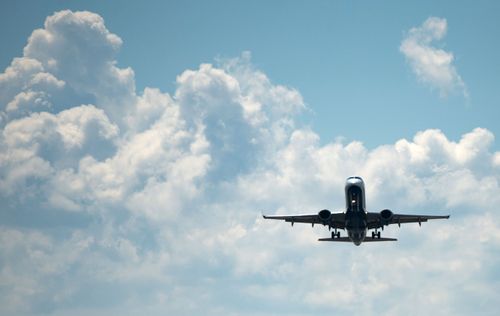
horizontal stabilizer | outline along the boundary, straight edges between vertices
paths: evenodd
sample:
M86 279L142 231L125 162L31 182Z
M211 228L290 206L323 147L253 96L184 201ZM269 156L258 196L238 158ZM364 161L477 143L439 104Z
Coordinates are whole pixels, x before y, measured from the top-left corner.
M341 237L337 238L321 238L317 240L319 241L323 241L342 242L353 242L347 237ZM368 237L363 240L363 242L372 242L391 241L397 241L397 239L395 238L383 238L385 237L379 238L372 238Z
M388 241L397 241L397 239L395 238L383 238L385 237L377 238L372 238L369 237L365 238L363 242L371 242Z
M327 241L344 242L353 242L347 237L339 237L335 238L321 238L317 240L319 241Z

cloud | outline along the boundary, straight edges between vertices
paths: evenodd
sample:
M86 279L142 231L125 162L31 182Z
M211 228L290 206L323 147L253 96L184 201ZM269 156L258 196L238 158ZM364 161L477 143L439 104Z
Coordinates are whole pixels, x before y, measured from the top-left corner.
M346 313L397 314L443 310L451 314L465 314L480 298L483 312L494 314L499 287L498 264L500 216L494 207L500 203L500 153L491 150L495 134L478 127L454 141L437 129L424 130L410 138L368 149L360 141L322 143L318 134L295 121L306 108L298 90L274 83L251 63L251 53L184 71L177 78L177 88L170 94L151 87L136 92L132 69L117 69L115 58L122 41L106 29L103 19L94 13L63 11L47 18L44 28L33 32L21 58L16 58L0 77L3 118L0 139L0 306L1 314L98 315L120 314L291 315ZM362 175L367 185L368 208L374 212L388 207L396 211L453 212L450 221L386 229L384 234L400 238L399 243L357 246L320 244L315 240L328 232L325 228L265 221L260 216L261 210L284 213L315 212L326 207L338 212L344 208L343 186L346 176ZM443 36L446 28L433 27L432 37Z
M468 94L466 86L453 64L454 58L454 54L433 46L434 43L443 39L447 31L447 23L446 19L434 17L430 17L419 27L411 28L402 42L400 46L400 50L404 55L419 80L433 88L438 90L441 96L445 97L454 91L460 91L466 98Z
M122 69L117 67L115 57L122 43L118 36L109 32L105 26L101 16L87 11L75 12L65 10L56 13L45 20L44 28L35 30L29 38L22 57L16 58L0 77L0 102L10 104L1 114L2 124L30 113L45 111L56 113L63 109L83 104L94 104L103 109L113 122L122 125L123 113L128 113L131 104L135 102L135 85L133 71L129 68Z

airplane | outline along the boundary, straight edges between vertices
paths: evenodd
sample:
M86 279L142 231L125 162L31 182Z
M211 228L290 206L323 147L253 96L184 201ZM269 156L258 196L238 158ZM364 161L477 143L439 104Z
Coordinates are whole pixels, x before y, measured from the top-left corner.
M294 215L279 215L269 216L263 215L264 219L284 220L286 222L290 222L292 226L296 223L310 223L314 227L315 224L321 224L335 230L331 234L331 238L321 238L317 241L346 242L351 242L358 246L365 242L397 241L397 238L382 238L379 229L383 230L385 225L398 224L399 228L403 223L419 223L426 222L433 219L448 219L449 215L442 216L430 215L418 215L396 214L389 209L385 209L379 212L366 212L365 191L364 181L360 177L354 176L347 178L345 186L346 212L333 213L326 209L320 211L316 214ZM347 237L341 237L338 229L347 230ZM367 236L367 230L372 230L371 238Z

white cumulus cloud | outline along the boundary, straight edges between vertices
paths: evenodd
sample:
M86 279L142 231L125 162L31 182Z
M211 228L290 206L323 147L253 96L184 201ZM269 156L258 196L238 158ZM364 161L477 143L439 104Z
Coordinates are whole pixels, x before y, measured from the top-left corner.
M466 85L458 73L454 65L454 56L452 52L447 51L435 46L438 42L444 39L447 31L447 23L446 19L435 17L429 17L421 26L411 28L402 42L400 46L400 50L404 55L419 80L433 88L438 90L441 96L446 96L455 91L460 91L466 98L468 95Z

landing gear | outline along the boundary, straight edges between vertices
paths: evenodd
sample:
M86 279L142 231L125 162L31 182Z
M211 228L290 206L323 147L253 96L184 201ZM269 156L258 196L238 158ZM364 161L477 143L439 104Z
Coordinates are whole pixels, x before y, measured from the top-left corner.
M340 232L337 231L337 229L334 229L336 230L331 233L331 237L332 239L339 238L340 238Z
M374 230L376 231L372 231L372 239L375 239L377 237L379 239L381 238L381 234L380 231Z

